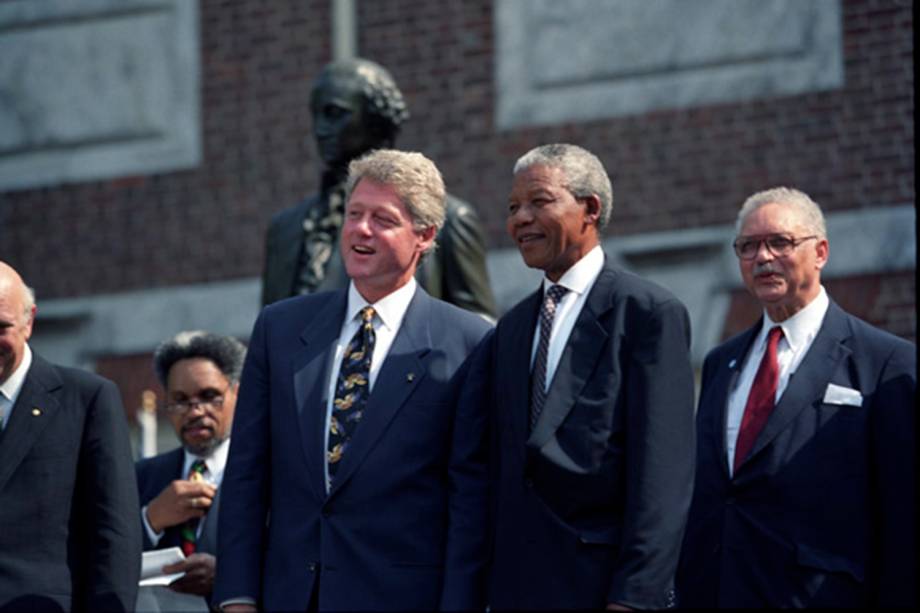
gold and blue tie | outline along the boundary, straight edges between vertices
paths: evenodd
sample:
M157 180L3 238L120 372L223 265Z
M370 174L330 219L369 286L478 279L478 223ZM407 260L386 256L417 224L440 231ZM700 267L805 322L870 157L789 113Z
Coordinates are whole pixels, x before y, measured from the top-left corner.
M376 337L373 325L374 307L368 306L360 311L361 324L345 350L337 379L332 412L330 419L327 453L327 462L330 481L333 478L340 462L362 417L369 395L369 374Z

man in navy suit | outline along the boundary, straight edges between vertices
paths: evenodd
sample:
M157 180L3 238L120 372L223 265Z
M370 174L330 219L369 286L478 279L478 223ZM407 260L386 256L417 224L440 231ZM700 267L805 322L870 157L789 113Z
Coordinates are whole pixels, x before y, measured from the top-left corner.
M714 349L705 360L698 414L698 454L695 490L677 579L680 603L690 607L845 607L914 606L916 602L916 346L877 329L846 313L829 298L819 279L830 254L823 216L818 205L798 189L776 188L751 195L739 211L735 247L744 284L764 309L754 326Z
M28 347L36 310L34 295L14 269L0 261L0 611L133 611L140 571L141 543L138 502L128 429L118 389L112 382L83 371L52 365Z
M412 277L421 258L431 247L444 218L444 185L436 166L421 154L379 149L350 164L341 251L350 280L348 289L281 300L263 309L254 327L242 379L232 447L222 491L217 579L214 600L228 610L437 610L468 610L483 606L482 576L485 559L486 468L485 411L481 403L463 401L463 394L477 394L479 382L466 380L468 357L490 328L481 317L430 297Z
M210 597L216 565L219 489L225 470L239 382L245 356L245 346L235 338L199 331L182 332L159 345L153 356L154 368L166 394L165 410L181 444L179 448L138 462L136 466L145 550L181 547L186 555L186 560L164 568L165 573L186 573L169 586L173 591L194 596L188 599L170 598L157 587L154 593L165 607L188 609L206 604L200 597Z
M599 245L600 232L610 218L612 195L611 183L600 161L588 151L569 144L539 146L516 161L506 225L526 264L546 273L540 289L511 309L499 322L492 340L491 395L494 418L493 523L494 552L490 576L490 603L493 610L666 608L673 605L673 578L691 493L693 462L693 377L689 359L690 333L687 309L665 289L612 266Z

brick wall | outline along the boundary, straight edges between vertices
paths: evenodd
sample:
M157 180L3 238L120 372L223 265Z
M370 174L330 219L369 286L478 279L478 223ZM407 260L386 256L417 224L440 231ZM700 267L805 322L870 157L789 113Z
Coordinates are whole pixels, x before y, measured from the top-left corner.
M807 191L829 211L914 201L914 128L912 6L895 0L843 0L846 85L842 90L677 111L661 111L604 121L497 132L493 129L493 22L489 0L358 2L360 53L389 67L406 95L413 115L400 140L400 146L425 151L441 165L450 190L474 203L483 215L492 247L507 246L503 220L511 166L518 155L542 141L572 141L598 153L612 174L615 194L614 217L609 232L619 234L728 223L745 195L767 186L790 183ZM308 108L310 81L328 59L329 0L201 1L204 157L201 167L191 171L0 194L0 257L16 266L44 299L255 276L261 269L264 230L271 214L315 189L319 169L313 149Z

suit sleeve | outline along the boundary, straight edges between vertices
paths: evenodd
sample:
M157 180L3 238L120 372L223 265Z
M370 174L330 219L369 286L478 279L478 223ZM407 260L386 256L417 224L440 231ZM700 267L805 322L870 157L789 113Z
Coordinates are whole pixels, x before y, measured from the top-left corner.
M459 375L461 383L453 427L448 469L449 493L448 522L444 580L439 610L456 611L482 610L485 603L485 578L488 500L487 461L487 417L485 397L488 381L489 368L486 336L466 361Z
M693 376L689 356L690 337L688 316L685 308L675 299L652 307L643 321L638 321L639 329L630 332L633 341L626 359L628 363L624 385L627 427L626 446L626 494L621 550L616 562L608 595L608 602L643 609L663 609L674 605L674 577L692 491L694 472L695 434L693 403Z
M254 326L244 367L233 425L229 457L221 487L221 504L218 522L218 554L216 580L212 601L218 604L241 597L259 601L261 594L261 568L263 556L266 521L269 509L270 457L270 396L264 310Z
M88 541L87 580L82 604L75 603L75 608L91 611L132 611L135 606L141 563L141 540L138 496L128 428L119 392L111 382L104 380L87 406L87 416L80 453L78 491L84 511L81 515L88 524L74 528L83 531Z
M494 321L497 311L486 267L486 247L478 217L474 209L461 201L456 201L459 206L448 208L448 216L439 238L443 267L443 299L464 309L490 317Z
M917 515L916 500L917 479L916 470L916 360L915 347L905 343L899 345L883 368L873 402L872 442L873 456L870 462L870 469L876 490L872 498L875 505L874 524L878 531L876 550L872 552L878 570L876 607L914 607L916 603L916 579L917 575L916 530Z

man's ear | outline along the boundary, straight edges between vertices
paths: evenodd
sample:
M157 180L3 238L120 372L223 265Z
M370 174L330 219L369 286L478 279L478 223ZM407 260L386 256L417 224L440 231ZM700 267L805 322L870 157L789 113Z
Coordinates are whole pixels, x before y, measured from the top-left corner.
M597 226L600 218L601 202L598 196L594 194L579 198L580 200L584 202L585 210L585 224Z
M435 239L437 232L437 228L434 226L429 226L421 230L416 230L417 233L420 239L419 248L419 252L422 254L428 251L431 247Z
M828 260L829 252L829 241L825 238L819 238L816 242L816 267L819 271L825 266Z

